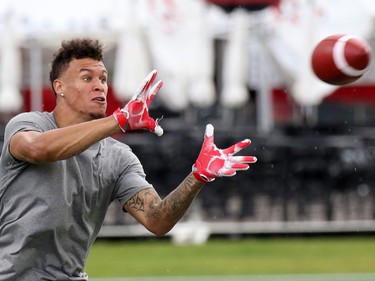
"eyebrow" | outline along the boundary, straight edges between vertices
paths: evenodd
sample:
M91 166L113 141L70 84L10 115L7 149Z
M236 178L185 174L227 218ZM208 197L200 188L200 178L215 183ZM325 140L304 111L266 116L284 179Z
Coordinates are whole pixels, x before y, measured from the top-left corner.
M88 72L92 73L96 71L93 70L84 68L80 70L80 73L84 72ZM108 73L106 69L103 69L102 72L103 73L107 74Z

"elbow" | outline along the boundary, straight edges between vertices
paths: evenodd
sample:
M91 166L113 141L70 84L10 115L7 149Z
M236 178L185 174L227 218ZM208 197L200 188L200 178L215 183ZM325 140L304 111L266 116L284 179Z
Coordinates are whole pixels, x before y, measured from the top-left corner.
M162 233L164 234L160 233L153 233L156 237L161 238L165 237L167 233Z
M47 151L37 147L38 146L30 146L28 150L20 156L14 156L20 160L23 160L32 164L41 164L47 162L48 156L46 155L48 155Z
M149 231L158 237L164 237L167 233L168 235L169 231L173 228L171 227L156 227L152 228L148 228Z
M11 141L9 145L9 150L13 157L21 161L28 162L32 164L40 164L53 161L56 157L49 147L46 143L39 140L39 138L34 135L29 136L24 133L19 133L14 136Z
M161 232L153 232L153 234L160 238L164 237L169 231L165 231Z
M23 159L32 164L42 164L44 163L56 161L56 154L51 152L48 148L40 146L39 144L30 145L30 146L28 150L25 154L25 158L27 159Z

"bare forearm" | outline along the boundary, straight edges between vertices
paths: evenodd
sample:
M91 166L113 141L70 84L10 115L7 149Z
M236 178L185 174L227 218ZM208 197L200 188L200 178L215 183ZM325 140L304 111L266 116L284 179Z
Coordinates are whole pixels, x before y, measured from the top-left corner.
M116 121L111 116L106 118L96 120L60 129L60 132L55 132L55 135L51 137L54 138L56 142L55 146L51 148L52 155L59 159L66 159L78 154L86 149L95 143L117 132L118 128Z

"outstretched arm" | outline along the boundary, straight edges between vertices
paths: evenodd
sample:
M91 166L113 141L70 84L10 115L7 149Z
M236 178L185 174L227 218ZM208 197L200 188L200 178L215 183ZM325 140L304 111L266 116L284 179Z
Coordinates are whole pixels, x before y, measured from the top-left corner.
M66 159L76 155L85 150L93 144L120 131L145 129L153 132L161 136L163 132L157 121L150 117L148 111L150 104L157 93L162 86L162 81L158 81L153 86L157 73L154 69L143 81L134 97L127 103L123 109L116 110L112 115L105 118L90 121L61 128L44 132L26 131L16 133L12 138L9 147L11 153L16 159L30 163L37 164Z
M153 188L145 189L137 194L124 204L124 209L127 211L149 230L159 236L162 236L172 229L185 213L199 192L206 183L211 182L217 177L227 177L236 175L236 171L247 170L250 166L246 163L255 163L257 159L253 156L232 156L250 144L250 140L247 139L237 143L225 149L220 149L215 146L213 134L214 130L213 125L207 125L205 133L203 145L197 160L193 166L192 171L182 182L178 187L162 200Z
M95 120L44 132L30 131L24 131L16 133L11 139L9 146L10 152L16 159L34 164L38 164L60 160L69 158L80 153L95 143L104 138L112 135L119 131L120 131L115 120L111 116L104 118Z

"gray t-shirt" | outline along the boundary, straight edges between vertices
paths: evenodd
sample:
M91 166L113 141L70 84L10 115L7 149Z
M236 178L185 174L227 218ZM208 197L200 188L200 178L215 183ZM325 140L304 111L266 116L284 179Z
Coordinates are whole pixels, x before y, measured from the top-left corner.
M9 152L8 145L11 138L18 131L34 131L43 132L57 128L52 113L42 112L23 113L11 119L5 130L4 144L0 160L0 280L34 281L47 280L87 280L87 275L83 272L89 250L99 231L110 203L115 199L119 200L122 205L133 196L141 190L152 186L146 180L142 165L127 145L112 138L107 138L95 144L80 154L69 159L45 164L36 165L15 160Z

